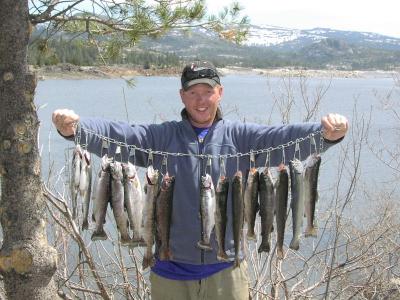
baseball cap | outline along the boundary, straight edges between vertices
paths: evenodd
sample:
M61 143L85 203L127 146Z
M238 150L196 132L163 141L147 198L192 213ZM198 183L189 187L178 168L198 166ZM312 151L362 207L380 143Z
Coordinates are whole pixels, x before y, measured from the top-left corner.
M185 66L182 72L181 79L182 89L187 90L191 86L196 85L194 84L204 83L214 87L221 84L216 68L209 62L203 61L205 62L193 62Z

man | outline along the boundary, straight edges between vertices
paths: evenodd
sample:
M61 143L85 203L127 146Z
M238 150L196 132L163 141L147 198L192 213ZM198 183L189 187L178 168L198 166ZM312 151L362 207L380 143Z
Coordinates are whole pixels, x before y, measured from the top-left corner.
M249 293L247 267L244 259L236 269L232 262L234 254L233 247L231 189L228 196L228 220L225 243L230 262L217 261L215 235L211 235L212 252L197 248L197 243L201 236L201 218L199 217L201 176L207 173L211 174L215 186L220 172L220 157L224 158L226 175L231 178L238 169L245 173L249 166L249 155L243 155L255 150L273 148L315 133L316 146L311 147L309 138L299 144L300 153L306 156L310 154L310 149L325 149L341 140L348 130L348 122L345 117L337 114L330 114L322 118L320 123L307 123L291 125L268 126L223 120L219 106L223 93L223 87L214 65L205 62L186 65L182 72L180 96L184 105L182 112L182 121L165 122L161 124L135 125L92 118L81 118L71 110L61 109L53 112L53 121L62 136L72 138L78 134L81 143L85 143L90 151L100 155L102 151L102 141L100 135L136 146L135 163L139 166L146 167L149 155L142 149L149 149L171 153L184 153L189 155L182 156L168 155L168 173L175 176L172 218L170 232L170 249L173 257L169 262L157 259L150 275L152 299L248 299ZM282 149L273 151L270 156L270 165L277 165L286 159L294 157L296 149L295 144ZM256 156L255 166L264 166L267 155L264 153ZM161 170L162 157L154 154L154 166ZM207 164L209 155L212 159L211 166ZM115 149L115 145L111 145L111 154ZM126 159L128 154L123 151L122 155ZM79 121L79 131L74 125ZM90 135L89 131L97 133ZM320 145L320 139L325 141Z

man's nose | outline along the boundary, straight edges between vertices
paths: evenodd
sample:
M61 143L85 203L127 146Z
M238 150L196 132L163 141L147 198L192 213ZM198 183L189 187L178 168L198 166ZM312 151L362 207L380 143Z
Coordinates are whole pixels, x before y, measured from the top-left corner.
M198 102L202 102L207 101L208 97L207 99L207 95L203 94L198 94L196 98L196 99Z

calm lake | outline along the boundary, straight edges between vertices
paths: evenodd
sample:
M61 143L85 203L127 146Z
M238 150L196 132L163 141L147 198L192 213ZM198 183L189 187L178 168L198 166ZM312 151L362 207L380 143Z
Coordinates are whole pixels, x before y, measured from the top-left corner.
M284 79L253 75L229 75L223 77L224 92L222 107L227 119L239 119L248 122L280 124L282 120L277 103L283 99L293 98L294 102L290 116L290 122L302 122L305 112L303 98L308 98L312 101L325 91L315 121L319 121L320 117L330 112L340 113L348 117L350 123L361 124L361 119L370 120L368 134L371 142L379 149L385 146L394 147L397 141L395 133L398 123L391 112L385 108L390 107L385 101L398 105L400 100L400 92L392 78L308 78L305 85L301 85L298 78ZM129 87L123 79L90 80L47 80L39 82L35 98L41 123L40 142L42 149L43 176L46 176L49 161L53 164L55 170L59 170L64 164L65 160L64 151L73 144L62 139L57 133L51 123L51 112L58 108L70 108L80 115L87 117L102 117L113 120L127 120L132 123L143 123L160 122L173 119L179 120L182 104L179 96L180 80L176 77L135 77L135 87ZM363 148L361 161L362 175L369 183L380 184L382 180L381 173L387 178L387 169L376 159L366 143ZM329 162L339 155L341 145L328 150L322 159L329 165L321 169L321 186L326 181L331 182L336 173ZM380 142L380 137L384 137L384 142Z

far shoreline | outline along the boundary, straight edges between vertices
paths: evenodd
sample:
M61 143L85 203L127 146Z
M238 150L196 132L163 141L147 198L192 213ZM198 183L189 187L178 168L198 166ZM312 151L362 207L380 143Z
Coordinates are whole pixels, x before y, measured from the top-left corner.
M59 64L59 65L39 67L30 66L30 70L36 72L39 80L46 80L69 79L73 80L86 79L115 79L119 78L126 79L130 79L139 76L167 76L180 77L181 67L155 68L151 68L147 69L130 66L77 66L70 64ZM320 70L289 68L267 69L259 69L231 66L227 66L222 68L217 68L222 76L231 75L256 75L270 77L299 77L322 78L390 78L399 77L400 69L391 71L375 70L340 70L332 69Z

